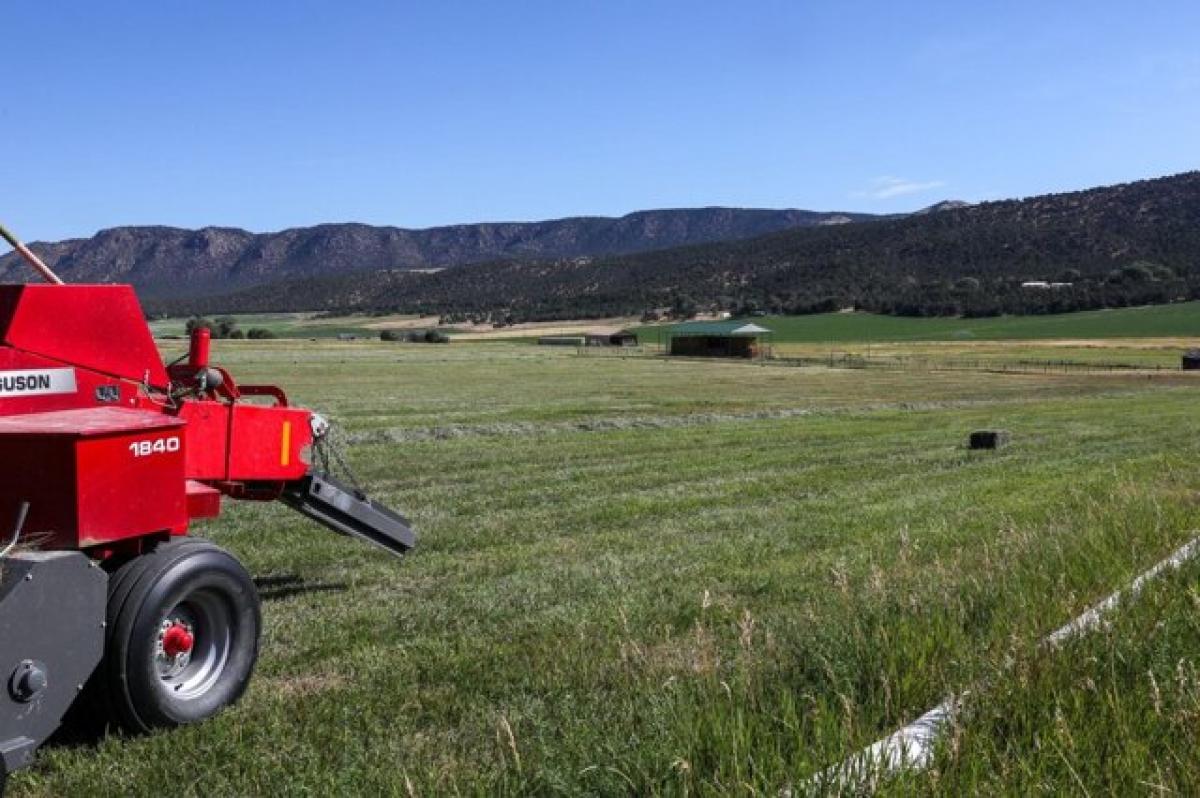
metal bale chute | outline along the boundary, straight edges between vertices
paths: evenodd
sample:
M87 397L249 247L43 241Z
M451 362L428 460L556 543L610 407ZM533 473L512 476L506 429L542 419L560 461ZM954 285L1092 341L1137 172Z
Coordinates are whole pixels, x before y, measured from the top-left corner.
M330 475L311 474L297 485L291 486L279 497L285 504L306 516L341 534L359 538L395 554L402 554L415 546L415 536L405 517L371 500L359 491L344 485Z
M1 226L0 233L48 284L0 285L0 485L0 520L8 528L0 534L0 788L9 771L26 766L76 702L92 700L108 724L133 733L177 726L209 718L242 696L258 659L261 619L255 582L232 554L209 542L187 536L193 520L219 516L222 498L281 502L339 534L357 537L400 556L416 544L407 520L308 460L312 451L329 466L330 425L312 410L291 406L284 391L274 385L240 385L228 371L211 362L208 329L194 329L185 358L165 366L130 285L67 285L15 236Z

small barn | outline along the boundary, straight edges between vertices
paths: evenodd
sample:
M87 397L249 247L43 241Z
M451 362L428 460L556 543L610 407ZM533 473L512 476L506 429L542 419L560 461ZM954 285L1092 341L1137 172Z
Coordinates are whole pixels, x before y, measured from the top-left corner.
M1183 354L1181 360L1181 366L1182 370L1200 370L1200 349L1191 349Z
M733 320L683 323L670 328L667 333L667 352L671 355L701 357L728 357L754 359L769 356L771 331L764 327L741 320Z
M590 346L604 346L627 347L637 346L638 342L637 334L627 329L613 328L598 328L586 331L584 335L585 345Z

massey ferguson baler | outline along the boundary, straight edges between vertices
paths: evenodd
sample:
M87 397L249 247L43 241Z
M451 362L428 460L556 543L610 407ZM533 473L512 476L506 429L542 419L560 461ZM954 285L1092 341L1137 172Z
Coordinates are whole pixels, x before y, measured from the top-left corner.
M223 548L187 535L192 520L218 516L222 498L279 501L339 533L359 537L399 555L414 546L407 520L315 468L313 452L327 442L328 424L311 410L290 406L280 387L242 384L209 360L209 330L194 330L186 358L164 366L132 287L121 285L66 285L0 226L0 233L48 280L46 285L0 285L0 793L6 773L25 765L77 700L121 729L136 733L204 720L238 699L246 688L259 651L260 611L255 585L241 564Z

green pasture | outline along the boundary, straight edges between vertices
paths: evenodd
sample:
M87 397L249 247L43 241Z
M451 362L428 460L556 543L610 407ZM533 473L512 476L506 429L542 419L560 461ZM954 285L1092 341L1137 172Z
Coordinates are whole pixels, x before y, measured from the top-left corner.
M1103 310L1040 316L1006 316L974 319L951 317L920 318L876 315L865 313L835 313L800 316L777 316L755 317L746 320L772 330L775 343L880 342L911 341L978 341L1052 339L1086 339L1163 337L1200 339L1200 301L1166 305ZM655 343L666 337L664 325L639 328L639 339L644 343Z
M416 319L416 316L397 314L374 316L362 314L347 316L326 317L314 312L278 312L280 313L229 314L243 333L253 328L265 329L282 338L335 338L342 334L375 339L379 337L380 330L368 325ZM151 331L157 338L185 336L187 320L184 316L150 320ZM430 326L436 326L437 317L429 317ZM226 314L208 314L207 318L214 319Z
M13 795L803 795L814 775L966 687L988 684L939 751L933 771L881 784L883 794L1194 794L1200 786L1199 568L1187 568L1127 609L1103 633L1050 653L1036 641L1197 533L1200 447L1199 382L1182 373L1040 374L845 369L645 357L588 357L566 350L497 344L433 346L277 341L217 343L214 356L242 382L274 382L339 423L355 470L372 494L407 513L420 533L419 549L402 561L319 529L282 506L227 502L224 516L196 530L234 551L254 574L282 586L264 590L265 633L259 670L243 703L208 723L170 733L51 746L10 784ZM998 452L968 452L966 434L983 426L1008 429L1014 442ZM1113 312L1130 336L1137 311ZM789 320L800 337L818 318ZM1196 314L1194 304L1160 311Z

